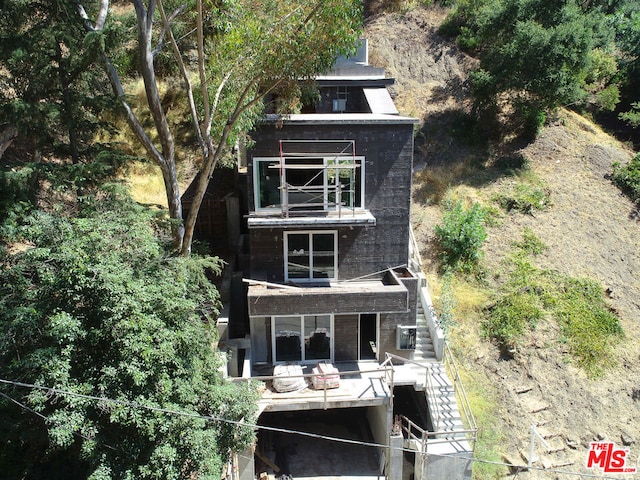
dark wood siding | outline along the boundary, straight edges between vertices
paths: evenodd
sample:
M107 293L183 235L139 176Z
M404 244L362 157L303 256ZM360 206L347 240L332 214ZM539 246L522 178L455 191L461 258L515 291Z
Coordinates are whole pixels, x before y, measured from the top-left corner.
M358 315L336 315L334 318L334 357L335 361L358 361Z
M356 155L365 156L365 206L376 219L376 226L340 228L338 238L339 260L338 273L340 279L355 278L392 267L406 264L408 260L410 199L413 138L411 124L349 124L333 125L311 124L307 125L289 124L277 129L275 125L263 125L252 135L256 146L249 154L248 180L249 208L253 211L253 179L251 158L256 157L278 157L280 139L333 139L356 140ZM283 228L268 229L250 229L252 275L271 281L281 281L283 274ZM321 230L331 230L330 226L322 226ZM287 228L290 232L296 228Z

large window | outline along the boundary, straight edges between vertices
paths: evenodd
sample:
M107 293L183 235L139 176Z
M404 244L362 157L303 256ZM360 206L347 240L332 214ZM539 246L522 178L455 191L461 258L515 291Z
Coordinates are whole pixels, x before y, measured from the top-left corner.
M280 157L254 158L254 186L256 211L284 210L291 211L336 211L342 209L363 209L364 173L364 157L314 157L306 156L304 157L283 157L282 164Z
M312 315L287 317L283 316L273 317L273 350L275 354L275 363L286 362L297 362L327 360L332 360L331 350L332 346L331 334L332 316L328 315Z
M333 280L337 278L337 231L322 231L318 232L285 232L285 281L295 281L308 282Z

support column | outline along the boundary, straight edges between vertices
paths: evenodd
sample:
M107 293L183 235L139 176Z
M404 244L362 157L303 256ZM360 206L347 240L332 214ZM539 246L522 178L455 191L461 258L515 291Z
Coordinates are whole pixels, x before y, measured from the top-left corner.
M403 478L403 453L402 449L404 440L401 433L392 433L390 436L389 462L386 474L386 478L390 480L401 479Z

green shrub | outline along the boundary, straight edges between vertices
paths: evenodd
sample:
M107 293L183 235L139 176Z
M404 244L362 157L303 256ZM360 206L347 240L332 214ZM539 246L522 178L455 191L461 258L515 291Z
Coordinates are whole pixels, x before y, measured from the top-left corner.
M481 248L487 237L484 223L486 214L482 207L476 203L469 208L465 208L459 201L445 207L447 210L443 218L442 224L436 225L435 232L441 251L443 266L455 270L470 271L475 268L482 255Z
M623 332L617 317L605 303L603 288L594 280L570 278L566 277L563 283L561 292L554 309L555 316L559 319L562 334L567 338L571 353L579 365L593 375L597 375L606 367L612 364L611 347L611 339L623 336Z
M472 52L476 50L479 45L479 41L477 36L475 32L466 26L462 26L460 29L460 33L456 39L456 44L463 50L467 52Z
M613 179L616 185L636 203L640 203L640 152L626 165L622 165L618 162L613 164Z
M526 227L523 232L523 237L522 241L517 241L513 243L513 246L519 249L522 253L527 254L537 255L541 253L548 248L546 244L539 239L535 234L531 228Z
M521 213L530 214L535 210L545 210L551 203L549 190L541 186L529 183L518 183L511 188L506 189L506 191L498 194L494 197L496 202L507 212L516 211Z
M618 318L605 301L602 287L594 280L569 277L555 271L538 269L528 258L529 253L539 253L546 247L530 230L525 232L523 241L515 244L518 249L509 259L512 268L508 279L491 305L486 309L487 315L482 324L483 334L496 341L501 348L511 348L518 344L529 331L535 329L538 322L546 318L557 321L561 335L559 339L567 343L569 351L575 362L592 376L597 376L607 367L614 363L612 353L615 340L624 335Z
M518 292L513 292L503 296L493 305L489 309L489 315L483 326L485 335L496 340L501 347L513 348L527 331L534 328L544 315L543 309L539 307L539 301L535 292L530 289L525 289Z

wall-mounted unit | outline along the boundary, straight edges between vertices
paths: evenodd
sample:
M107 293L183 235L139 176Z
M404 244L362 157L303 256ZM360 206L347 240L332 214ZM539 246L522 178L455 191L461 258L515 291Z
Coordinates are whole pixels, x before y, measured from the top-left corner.
M346 99L333 99L333 112L344 112L346 109Z
M415 350L416 346L416 326L404 326L398 325L397 330L396 346L398 350Z

